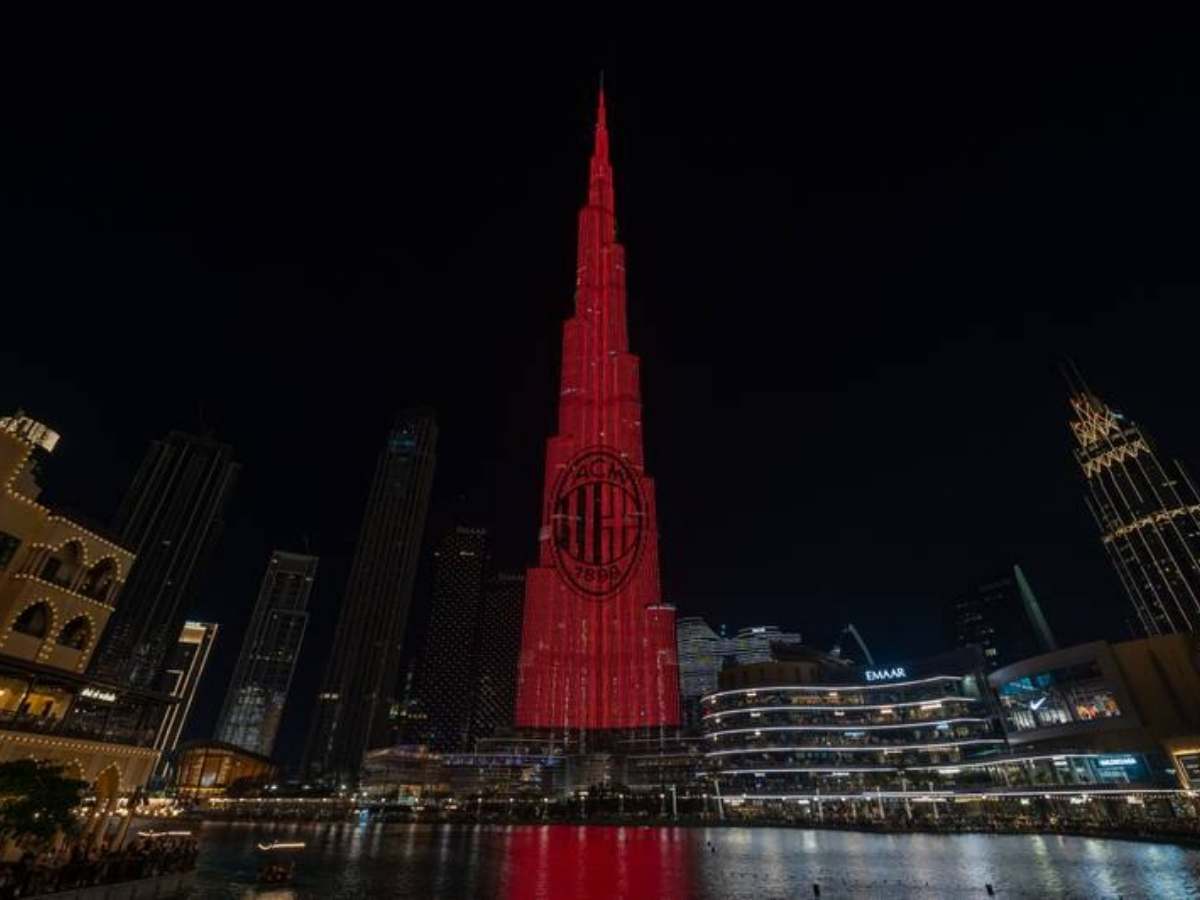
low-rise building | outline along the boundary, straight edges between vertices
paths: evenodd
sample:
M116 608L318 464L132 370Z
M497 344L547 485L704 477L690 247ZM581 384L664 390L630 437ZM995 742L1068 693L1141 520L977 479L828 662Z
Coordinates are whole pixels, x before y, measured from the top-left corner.
M427 745L396 745L368 751L364 758L359 787L371 799L400 802L415 801L425 796L444 794L448 788L440 754L435 753Z
M85 675L98 642L118 601L135 556L96 529L56 513L39 501L38 469L42 455L54 449L58 435L20 413L0 420L0 761L30 757L62 764L70 774L92 784L99 808L115 809L118 796L140 789L151 775L159 754L153 743L158 725L174 700L164 695L99 681Z
M187 741L177 748L175 791L179 797L193 799L220 797L231 791L259 792L275 779L278 769L270 759L237 746L218 741Z

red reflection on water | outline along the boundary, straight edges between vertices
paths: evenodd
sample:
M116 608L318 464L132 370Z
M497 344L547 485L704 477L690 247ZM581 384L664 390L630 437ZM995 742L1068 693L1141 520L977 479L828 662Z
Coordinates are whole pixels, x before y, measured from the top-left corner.
M538 826L511 828L504 843L498 897L504 900L595 900L619 898L685 898L691 896L689 862L692 849L684 831L671 828Z

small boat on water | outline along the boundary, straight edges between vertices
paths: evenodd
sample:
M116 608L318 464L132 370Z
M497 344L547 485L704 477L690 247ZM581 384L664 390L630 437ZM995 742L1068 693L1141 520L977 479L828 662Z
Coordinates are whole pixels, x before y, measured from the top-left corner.
M260 843L256 846L261 852L272 854L264 858L258 872L258 884L263 885L282 885L291 883L293 878L295 865L294 861L282 855L282 852L300 850L306 846L304 842L273 841L269 843Z
M264 852L268 851L287 850L302 849L306 846L305 842L287 842L273 841L267 844L260 843L257 845L259 850Z

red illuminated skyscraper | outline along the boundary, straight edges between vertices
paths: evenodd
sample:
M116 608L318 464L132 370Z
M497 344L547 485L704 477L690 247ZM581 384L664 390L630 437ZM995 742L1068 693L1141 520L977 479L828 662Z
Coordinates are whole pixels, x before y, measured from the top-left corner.
M660 592L654 484L644 470L638 358L628 351L624 248L616 241L612 171L609 161L604 98L601 90L587 201L579 216L575 314L564 324L562 373L557 434L548 440L542 527L539 538L539 564L528 572L516 712L516 726L571 731L678 725L679 703L674 608L662 602Z

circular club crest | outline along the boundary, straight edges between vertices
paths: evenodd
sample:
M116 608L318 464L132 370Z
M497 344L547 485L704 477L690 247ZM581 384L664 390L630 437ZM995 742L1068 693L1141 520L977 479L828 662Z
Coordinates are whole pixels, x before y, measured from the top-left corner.
M551 508L552 545L557 572L574 591L592 597L603 597L614 593L622 587L636 568L644 542L644 501L638 474L622 457L608 449L593 448L581 451L570 460L555 486Z

